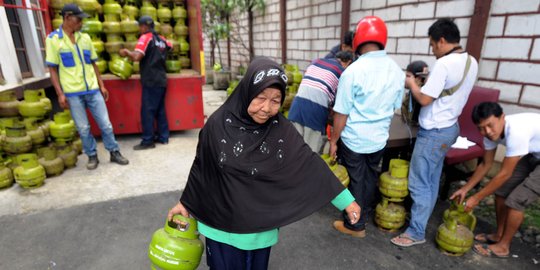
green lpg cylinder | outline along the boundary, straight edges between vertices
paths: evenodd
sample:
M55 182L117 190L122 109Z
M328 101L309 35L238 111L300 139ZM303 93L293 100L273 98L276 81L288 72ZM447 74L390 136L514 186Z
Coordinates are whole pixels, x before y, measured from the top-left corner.
M385 172L381 174L380 178L379 189L384 196L388 197L390 201L398 202L403 201L408 194L408 178L407 180L409 162L404 160L398 159L393 159L390 161L389 172Z
M302 80L303 77L297 65L294 65L293 68L293 74L292 72L293 78L293 83L296 84L300 84Z
M165 23L169 22L172 17L172 11L166 6L163 3L159 3L158 6L157 12L157 16L160 22Z
M183 20L181 21L177 21L173 29L174 29L174 33L179 37L180 37L184 38L188 36L188 27L186 26L184 21Z
M166 221L164 228L158 229L153 235L151 242L149 246L148 255L152 263L152 269L173 270L171 269L187 270L196 269L199 265L204 247L202 242L199 238L199 234L197 230L197 221L192 218L186 218L176 214L173 218L187 223L187 226L181 226L171 221Z
M29 118L25 118L24 121L26 129L26 133L31 137L33 146L34 145L39 145L45 142L46 137L44 132L37 123L38 119L33 117Z
M103 74L107 71L108 66L107 61L101 58L97 58L99 59L96 62L96 66L97 64L100 73Z
M175 20L177 23L186 19L187 17L187 10L182 6L184 5L177 5L175 2L172 12L172 16Z
M40 98L40 101L44 104L46 111L45 117L48 118L50 113L52 110L52 104L51 100L47 97L44 89L42 88L37 90Z
M72 145L73 150L79 155L82 153L83 148L82 141L80 137L77 137L77 138L73 140Z
M73 120L71 120L70 111L65 111L63 112L59 112L54 115L54 121L50 125L50 135L57 140L68 141L72 140L75 135L76 129L75 131L75 126Z
M19 111L18 106L20 102L17 99L17 97L14 90L9 90L8 91L4 91L0 92L0 117L14 117L19 115Z
M4 188L9 187L13 184L14 177L13 176L12 170L9 168L8 168L4 162L3 153L0 162L0 189Z
M110 62L109 60L108 66L109 70L115 75L121 78L122 79L127 79L131 76L133 72L133 68L131 64L128 60L117 55L112 55L114 56Z
M32 117L43 118L47 113L47 105L41 101L41 96L39 92L34 90L24 90L24 101L20 102L18 106L19 112L23 117Z
M63 160L57 156L57 152L55 148L49 147L43 147L38 149L38 154L40 157L38 161L45 169L47 176L54 176L62 174L65 168Z
M30 136L26 132L24 125L18 124L14 124L14 125L6 127L6 136L2 144L2 147L5 152L11 154L19 154L24 153L32 149L32 140Z
M406 217L406 213L405 209L402 205L395 203L389 203L388 198L383 197L382 201L376 206L376 210L375 221L378 226L384 230L395 231L402 227L404 225Z
M157 19L157 11L156 9L149 0L143 0L142 3L142 5L140 9L140 17L144 16L148 16L152 17L155 22ZM155 25L155 29L160 29L156 26L158 25Z
M445 221L438 229L436 237L436 241L438 245L439 249L449 255L459 256L465 254L472 246L474 241L474 236L472 232L465 226L458 224L457 218L450 218Z
M452 201L452 203L449 209L445 210L443 214L443 223L452 218L455 218L459 225L460 224L465 226L470 229L468 230L474 231L477 221L476 217L475 216L472 212L466 212L463 204L459 204L455 201Z
M166 60L166 69L167 73L176 73L180 72L181 68L181 64L179 60L173 59L170 59Z
M47 118L46 119L39 121L38 122L39 127L42 129L45 135L45 137L49 137L50 135L50 124L54 122L53 121Z
M66 169L71 168L75 166L77 162L77 154L70 145L69 145L65 142L61 141L57 141L56 144L56 148L58 155L63 161Z
M15 168L14 172L15 180L21 187L26 188L35 188L43 185L46 175L45 168L39 164L38 159L36 154L22 154L17 156L17 162L19 166Z

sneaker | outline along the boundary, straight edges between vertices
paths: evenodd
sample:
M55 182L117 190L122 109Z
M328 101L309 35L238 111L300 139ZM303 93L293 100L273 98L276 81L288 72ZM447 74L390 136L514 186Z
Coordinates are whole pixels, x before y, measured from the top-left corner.
M86 166L88 170L93 170L97 168L99 163L99 161L97 155L93 155L88 157L88 162Z
M114 152L110 152L110 161L116 163L120 165L125 165L129 164L129 161L124 157L123 157L119 151L112 151Z
M139 144L134 146L133 149L136 150L143 150L155 148L155 144L153 143L148 144L146 143L142 143L142 142Z
M336 230L342 233L350 235L353 237L360 238L364 238L366 235L365 229L360 231L356 231L352 230L349 229L344 226L344 222L341 220L336 220L335 222L334 220L333 226Z

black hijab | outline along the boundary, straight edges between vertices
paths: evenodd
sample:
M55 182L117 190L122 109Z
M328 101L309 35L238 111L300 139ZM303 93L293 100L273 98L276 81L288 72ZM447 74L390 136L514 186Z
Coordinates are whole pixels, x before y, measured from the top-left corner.
M283 226L308 216L325 205L345 189L320 157L312 151L291 123L280 112L263 124L255 123L246 111L251 100L268 87L276 88L281 91L283 103L287 78L280 66L269 58L259 57L252 61L244 77L228 100L210 117L200 133L196 156L189 175L188 181L180 201L195 218L205 224L217 229L233 233L253 233L265 231Z

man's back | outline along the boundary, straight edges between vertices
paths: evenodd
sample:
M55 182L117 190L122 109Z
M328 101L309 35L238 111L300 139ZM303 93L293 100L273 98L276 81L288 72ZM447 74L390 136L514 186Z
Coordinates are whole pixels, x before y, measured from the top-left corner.
M344 142L350 149L358 153L371 153L382 149L386 144L390 122L395 110L401 105L405 75L401 69L384 51L380 50L367 53L358 58L342 75L340 79L334 110L339 113L349 115L346 125L341 135Z

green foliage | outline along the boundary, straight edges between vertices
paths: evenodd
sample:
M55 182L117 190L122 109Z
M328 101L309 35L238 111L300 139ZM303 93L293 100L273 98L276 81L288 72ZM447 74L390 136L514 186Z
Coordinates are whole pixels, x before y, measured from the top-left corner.
M210 40L212 47L212 52L215 45L217 46L221 64L222 64L220 51L219 41L229 38L232 28L229 18L236 12L242 13L247 12L260 11L264 13L266 7L265 0L201 0L202 20L204 31Z

